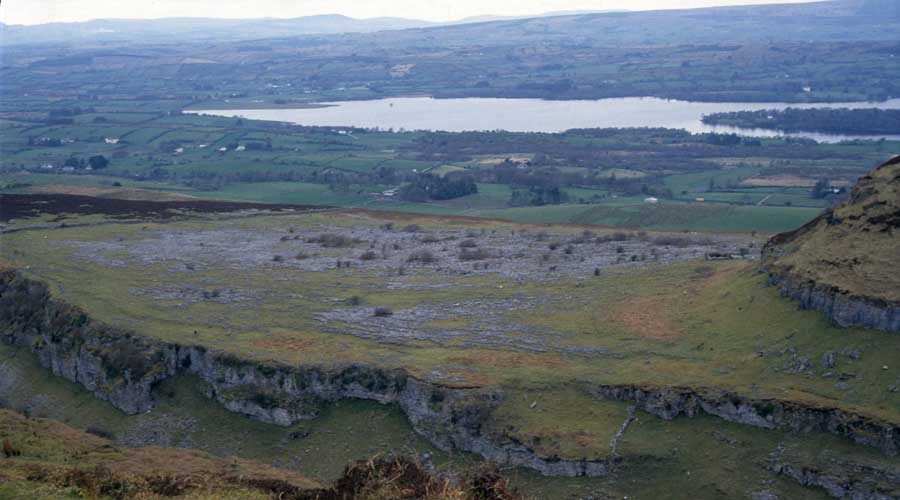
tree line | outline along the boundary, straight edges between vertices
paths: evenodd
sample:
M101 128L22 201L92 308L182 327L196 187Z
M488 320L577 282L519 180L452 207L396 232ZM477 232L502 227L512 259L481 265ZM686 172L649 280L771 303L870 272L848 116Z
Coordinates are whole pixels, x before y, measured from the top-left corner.
M837 134L869 135L880 134L900 134L900 110L884 110L875 108L857 109L838 109L820 108L806 109L788 108L784 110L739 111L709 114L703 117L703 122L712 125L721 125L745 128L757 128L775 130L786 132L813 132Z

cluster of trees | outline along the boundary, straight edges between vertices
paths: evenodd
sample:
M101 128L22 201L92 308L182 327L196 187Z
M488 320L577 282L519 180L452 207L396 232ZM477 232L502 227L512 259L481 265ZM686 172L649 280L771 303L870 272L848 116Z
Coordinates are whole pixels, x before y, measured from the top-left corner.
M712 114L704 116L703 121L708 124L733 126L737 127L770 129L788 132L798 132L802 131L839 134L900 134L900 110L883 110L875 108L861 109L834 109L822 108L806 109L788 108L783 110L744 111Z
M547 186L534 185L526 187L515 187L512 191L509 201L509 206L539 206L553 204L567 203L570 200L568 194L557 186Z
M477 193L477 186L473 177L466 175L452 175L440 176L429 174L423 174L413 177L412 181L402 187L399 192L400 198L407 201L420 202L430 200L447 200Z
M48 117L68 117L95 112L95 108L91 107L87 107L83 108L78 106L76 106L69 108L62 108L50 110L48 113Z
M84 108L76 106L75 107L54 109L49 111L45 120L45 124L50 125L69 125L74 124L74 120L72 117L88 113L94 113L95 109L92 107L86 107Z
M98 170L106 168L109 164L109 160L102 155L90 156L87 160L74 156L70 157L64 162L64 166L79 169L84 169L88 167L92 168L94 170Z
M812 188L810 192L811 198L818 199L822 199L829 198L834 203L845 198L847 190L843 187L837 188L831 185L830 181L827 179L819 179Z
M736 134L728 134L707 133L698 135L708 144L730 147L739 146L756 147L760 147L762 144L759 139L746 137L742 137Z

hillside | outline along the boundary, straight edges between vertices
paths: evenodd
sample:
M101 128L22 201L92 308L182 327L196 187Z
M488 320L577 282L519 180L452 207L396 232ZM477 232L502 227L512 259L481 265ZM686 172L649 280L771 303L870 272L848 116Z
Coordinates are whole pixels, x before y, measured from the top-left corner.
M53 420L30 418L8 410L0 409L0 440L4 449L0 461L0 498L73 498L75 494L79 498L155 498L159 496L184 498L263 499L279 493L283 495L317 489L320 485L298 475L246 460L217 458L199 451L156 447L130 448L116 446L98 430L90 434Z
M173 40L192 41L213 39L224 40L240 40L275 37L375 32L385 30L396 30L429 26L433 24L426 21L390 17L359 19L334 14L330 15L317 15L286 19L260 18L256 19L183 18L141 19L99 19L82 22L63 22L32 25L0 25L0 31L3 35L5 44L56 43L78 41L140 41L164 42Z
M393 96L478 97L581 99L645 96L712 102L826 102L881 101L900 94L896 37L900 18L891 8L848 0L835 2L659 11L562 15L487 22L415 27L415 21L356 20L334 16L288 20L224 20L94 21L87 23L0 27L2 45L17 48L7 52L0 75L4 79L5 97L18 96L24 99L5 109L26 114L33 112L37 96L55 99L71 95L70 90L86 84L103 103L137 101L141 106L155 102L149 109L176 110L192 104L211 104L243 98L276 108L299 103L343 101ZM98 86L96 74L104 75Z
M200 451L152 446L133 448L118 445L97 428L84 432L52 419L34 418L0 408L0 437L3 453L0 457L0 499L54 499L58 498L129 499L182 498L187 499L248 500L281 499L304 500L352 500L356 499L433 500L452 498L462 500L515 500L524 498L513 491L495 468L488 466L474 468L462 475L435 474L419 462L403 457L385 456L348 463L339 479L326 487L291 472L248 460L219 458Z
M34 25L0 24L5 44L27 44L81 41L158 42L212 40L228 41L283 37L334 35L356 33L378 43L416 40L420 42L470 46L475 39L487 44L518 42L562 41L566 44L633 45L651 45L673 43L715 43L727 39L737 43L762 40L823 41L846 42L862 40L893 40L891 28L898 25L900 9L893 1L875 0L835 0L821 2L645 11L558 11L532 16L479 16L443 23L395 17L360 19L334 14L287 18L222 19L218 18L104 19L81 22L65 22ZM851 31L848 27L867 24L872 29ZM375 40L369 34L387 31L395 33L378 33ZM794 29L778 29L789 25Z
M796 484L789 471L824 468L833 452L854 465L872 461L880 472L859 474L840 483L864 487L887 476L883 491L897 490L891 465L899 448L895 369L900 337L885 332L834 328L812 311L798 311L764 283L751 259L758 241L747 235L699 235L607 230L356 210L302 211L226 211L219 214L184 208L166 218L175 201L154 208L150 201L119 206L95 202L78 215L67 211L72 204L41 203L45 211L22 210L2 238L4 256L14 268L0 278L0 339L125 413L105 425L126 437L146 412L183 408L164 389L187 377L203 386L202 394L218 407L292 432L309 419L327 418L327 407L358 398L392 406L414 431L440 449L532 470L529 481L542 491L562 493L576 475L620 497L665 498L665 491L682 488L695 498L746 497L767 480L782 498L822 498L819 491ZM810 460L790 458L788 468L761 466L782 442ZM314 440L328 436L314 429L307 442L303 431L284 446L314 449ZM224 428L197 416L197 447L212 439L201 428ZM542 493L538 498L563 499L563 495ZM397 438L383 447L399 448ZM691 450L674 456L672 448Z
M900 226L900 157L895 157L859 180L848 201L796 230L773 237L763 250L763 268L781 285L783 294L799 299L804 307L822 310L834 321L842 326L859 325L900 332L900 261L898 257L898 230Z

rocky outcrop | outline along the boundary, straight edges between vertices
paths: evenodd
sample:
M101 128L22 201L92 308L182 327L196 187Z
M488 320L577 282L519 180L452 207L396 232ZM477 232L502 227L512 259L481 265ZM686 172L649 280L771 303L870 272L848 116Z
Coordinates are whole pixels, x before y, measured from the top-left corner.
M27 280L13 270L0 275L0 331L4 342L29 348L55 374L82 385L98 397L130 415L153 408L153 386L166 378L181 375L196 375L207 383L209 395L228 409L271 424L287 426L303 419L314 418L323 403L349 397L399 405L415 430L441 449L472 452L503 465L528 467L546 475L563 476L604 476L610 468L607 460L569 460L541 457L528 447L489 432L484 427L494 409L503 399L503 391L493 388L454 388L418 380L405 372L355 364L329 367L297 367L244 360L228 354L211 351L201 346L187 346L138 337L91 320L80 310L51 298L44 284Z
M773 473L788 477L804 486L822 488L833 498L856 500L895 500L900 497L900 468L879 466L834 459L821 463L811 463L786 455L784 447L780 445L771 455L765 467Z
M841 327L857 326L888 331L900 332L900 305L890 303L883 301L854 296L833 287L818 285L814 282L801 280L787 275L781 275L773 273L768 278L769 285L777 286L782 296L798 301L799 306L803 309L817 310L823 313L831 321Z
M860 179L846 202L814 219L796 230L776 235L762 249L761 267L768 275L770 284L778 286L782 296L797 300L801 308L821 311L835 324L844 327L856 326L900 333L900 260L897 253L900 243L900 157L895 157Z
M900 427L886 421L851 413L841 409L815 406L797 402L772 399L751 399L730 392L692 388L625 385L601 385L594 389L596 395L608 399L634 402L640 409L664 419L670 420L679 416L693 417L702 414L714 415L728 421L757 427L786 429L795 432L806 432L821 431L845 437L859 444L874 447L889 455L897 455L900 450Z

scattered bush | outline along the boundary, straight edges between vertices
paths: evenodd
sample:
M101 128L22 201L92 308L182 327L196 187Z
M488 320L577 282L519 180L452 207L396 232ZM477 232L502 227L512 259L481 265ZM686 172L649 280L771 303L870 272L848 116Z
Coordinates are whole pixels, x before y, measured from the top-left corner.
M446 499L469 500L519 500L524 498L511 487L495 465L484 465L473 469L460 477L455 478L451 475L434 473L425 465L418 461L403 457L377 457L370 460L357 462L346 467L342 475L320 498L363 498L375 500L431 500Z
M309 255L302 251L295 255L295 259L300 260L304 260L310 257L309 256Z
M651 240L652 244L659 246L687 247L694 244L694 242L691 238L687 237L672 235L662 235Z
M425 235L424 235L418 240L422 243L428 244L432 243L436 243L440 241L436 236L430 233Z
M635 236L629 233L619 232L615 232L615 233L603 235L596 238L597 243L617 242L626 241L633 238Z
M16 457L21 455L21 451L13 446L9 440L10 439L3 439L3 452L5 457L8 458Z
M138 380L142 378L150 371L152 367L150 358L148 354L142 350L140 346L133 342L124 341L114 345L110 345L106 352L108 357L105 365L106 373L109 378L116 378L123 376L127 373L131 380Z
M345 300L345 303L350 306L358 306L362 304L363 302L363 298L355 295L350 297Z
M116 439L113 433L97 425L89 425L85 430L86 433L91 434L105 439L112 440Z
M275 262L282 262L284 259L284 257L280 255L274 255L272 259L274 263Z
M392 316L393 312L391 308L387 307L376 307L374 310L373 315L376 317L385 317Z
M702 277L707 278L712 276L716 272L712 266L702 265L704 266L699 266L694 269L694 273Z
M409 233L414 233L418 232L422 229L419 225L415 224L409 224L402 229L402 231Z
M514 500L523 498L522 495L510 486L508 479L502 476L498 468L495 464L485 463L472 470L465 479L463 490L463 498L466 500Z
M425 264L437 263L438 259L430 250L424 249L419 250L415 251L408 256L407 262L417 262Z
M333 248L348 247L354 245L357 241L347 236L330 233L323 233L323 234L306 239L308 243L317 243L324 247Z
M478 244L474 239L467 239L462 241L457 245L461 248L475 248L479 245Z
M490 253L483 249L478 248L474 249L468 249L464 248L459 255L459 260L464 261L484 260L490 257Z
M585 230L578 236L570 241L570 243L575 244L582 244L590 242L594 237L594 232L587 230Z
M376 252L370 250L365 252L360 255L359 259L364 261L368 261L377 259L378 256Z

